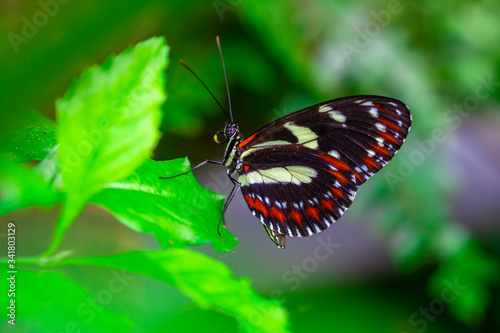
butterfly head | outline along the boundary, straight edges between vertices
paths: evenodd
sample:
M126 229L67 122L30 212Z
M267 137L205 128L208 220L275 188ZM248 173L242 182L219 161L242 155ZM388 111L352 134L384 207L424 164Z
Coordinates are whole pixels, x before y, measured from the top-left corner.
M226 136L229 140L233 140L234 139L238 136L239 132L239 126L236 124L231 122L227 122L225 127L224 132Z
M224 130L217 131L214 136L214 141L219 144L224 144L231 140L233 140L238 137L239 133L239 126L236 124L231 122L227 122L225 126Z

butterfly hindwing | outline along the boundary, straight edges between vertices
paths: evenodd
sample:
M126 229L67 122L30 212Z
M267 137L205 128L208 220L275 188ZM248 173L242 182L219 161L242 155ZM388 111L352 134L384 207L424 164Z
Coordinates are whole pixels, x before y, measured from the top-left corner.
M239 178L242 185L241 190L252 212L267 226L272 230L282 234L298 237L312 235L325 229L338 219L351 204L356 192L355 176L348 167L340 161L326 154L317 154L313 149L298 145L281 147L279 151L270 152L265 149L256 152ZM280 162L284 160L288 161L285 166Z
M240 158L244 166L238 178L242 184L242 192L252 212L268 227L275 232L292 236L307 236L321 231L337 220L351 204L358 186L364 182L387 163L399 149L404 141L411 125L411 116L406 105L397 100L385 97L367 95L346 97L318 104L293 113L277 120L258 131L240 143Z

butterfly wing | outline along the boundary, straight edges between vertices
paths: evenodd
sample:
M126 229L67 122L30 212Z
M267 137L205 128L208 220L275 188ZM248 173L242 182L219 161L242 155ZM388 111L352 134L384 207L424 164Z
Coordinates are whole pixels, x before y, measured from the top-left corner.
M323 230L336 221L351 204L356 192L355 177L347 165L339 160L333 159L329 154L318 154L316 150L296 145L273 150L273 148L261 149L253 154L252 158L244 165L244 172L238 177L242 185L241 190L252 212L269 228L278 233L296 237L308 236ZM282 161L287 161L285 166Z
M411 115L406 105L395 99L379 96L365 95L340 98L308 107L281 118L259 130L239 144L243 166L239 179L242 184L242 192L252 212L269 228L277 233L292 236L308 236L324 230L332 223L339 219L352 202L358 187L388 162L401 147L410 129L411 123Z

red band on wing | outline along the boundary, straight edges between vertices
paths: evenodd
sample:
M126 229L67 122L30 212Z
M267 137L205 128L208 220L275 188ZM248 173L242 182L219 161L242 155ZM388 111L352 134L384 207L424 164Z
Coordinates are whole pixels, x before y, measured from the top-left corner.
M255 200L251 198L247 195L244 195L245 199L250 207L251 208L260 212L266 217L269 215L269 212L265 206L261 201L256 198Z
M274 207L272 207L270 211L270 216L275 218L279 220L283 226L285 218L286 217L285 214L276 208Z
M323 160L330 164L338 170L349 172L351 171L350 167L346 164L338 159L331 156L327 154L323 154L319 155Z
M340 183L341 184L343 185L348 184L348 181L343 174L337 171L326 170L330 173L335 176Z
M387 127L397 132L401 132L400 131L399 127L395 124L387 120L383 119L377 119L378 122Z
M316 208L309 206L308 206L306 210L306 214L312 217L316 220L319 220L319 210Z
M294 220L302 227L302 223L303 215L298 212L299 211L292 210L290 213L290 217Z
M381 137L392 144L397 145L397 141L395 137L387 133L382 132L378 132L378 133L380 136Z
M375 107L380 111L390 115L391 117L395 117L398 118L400 117L396 114L392 113L387 110L383 108L378 104L375 104Z
M324 209L326 209L330 211L333 211L333 203L330 201L322 199L321 202L321 207Z
M344 198L343 193L341 189L333 188L330 187L331 191L332 191L336 198L340 198L342 199Z
M375 145L376 146L372 146L372 150L379 155L384 156L389 156L390 154L388 150L386 148Z
M353 171L353 172L355 176L357 181L360 182L362 181L360 174L357 172Z
M364 163L369 167L367 168L376 168L377 166L377 164L373 158L369 157L363 157L362 159Z
M254 138L257 133L257 132L251 135L251 136L247 138L238 145L240 149L241 148L244 147L246 144Z

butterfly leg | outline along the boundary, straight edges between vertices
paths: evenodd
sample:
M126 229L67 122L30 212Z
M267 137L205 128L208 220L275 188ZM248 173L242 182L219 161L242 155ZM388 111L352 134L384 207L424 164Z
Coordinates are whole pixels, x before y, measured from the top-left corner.
M241 186L241 183L231 175L228 176L233 184L233 187L230 193L226 199L224 205L222 214L219 220L218 226L217 229L219 236L221 235L219 229L220 229L220 225L222 221L224 215L230 203L238 191Z
M223 163L219 161L209 160L205 160L188 171L174 176L164 177L158 177L161 179L170 179L175 178L179 176L185 175L204 165L208 163L220 165L224 164Z

